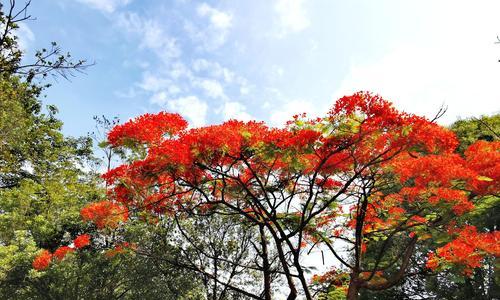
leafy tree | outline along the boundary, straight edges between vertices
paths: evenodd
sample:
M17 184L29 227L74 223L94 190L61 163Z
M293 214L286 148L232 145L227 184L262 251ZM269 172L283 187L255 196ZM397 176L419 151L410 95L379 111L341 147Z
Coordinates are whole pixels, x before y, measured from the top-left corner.
M491 116L482 116L478 118L474 118L462 120L459 120L452 124L450 128L453 132L455 132L460 142L460 143L457 149L458 152L462 153L472 144L479 140L492 141L498 141L500 138L499 132L500 132L500 114L496 114Z
M43 78L50 74L66 77L86 66L84 61L71 62L69 54L62 54L60 49L53 43L50 50L43 49L37 52L34 63L27 60L17 43L16 29L19 23L30 18L27 14L28 2L18 11L15 6L16 2L12 0L7 7L0 4L0 128L0 299L198 299L200 282L190 279L191 274L174 268L159 269L153 260L130 253L127 247L96 255L90 252L85 255L75 255L75 248L85 248L88 241L82 233L96 231L81 220L80 211L87 203L104 199L105 195L104 183L88 168L95 163L91 137L73 138L64 136L61 131L62 123L56 117L57 109L53 106L44 107L40 99L45 88ZM40 271L53 259L61 262L56 267ZM126 231L131 236L135 231L131 225ZM146 235L142 244L146 245Z
M469 275L482 266L488 257L499 254L498 231L485 230L457 220L466 213L471 213L498 194L499 142L480 141L469 146L462 155L455 153L458 142L454 133L424 118L397 111L388 101L368 93L358 93L338 100L326 117L312 120L297 115L284 129L269 128L264 123L231 121L219 125L187 129L187 122L178 115L169 113L147 114L115 127L107 137L111 145L128 149L137 154L129 162L109 171L103 176L107 182L109 200L89 205L82 210L83 217L97 226L100 233L92 237L92 246L97 246L102 236L121 229L128 220L152 223L168 218L182 222L196 224L195 219L204 215L215 219L229 216L233 227L243 232L253 227L252 244L256 254L254 265L241 264L233 258L223 257L229 266L238 267L240 271L228 281L228 269L219 278L216 267L190 268L202 275L245 297L271 299L274 285L284 282L288 288L288 299L294 299L301 295L308 299L327 293L334 298L346 293L348 299L357 299L361 290L381 291L396 286L406 278L420 274L441 274L452 269ZM326 273L309 278L303 257L314 248L330 251L337 261L337 267ZM258 272L261 284L246 281L251 272ZM141 243L135 252L141 253ZM87 249L76 251L84 255ZM427 254L418 249L429 249Z
M102 196L102 190L96 188L96 178L82 171L83 164L91 157L91 141L87 138L65 138L60 131L62 123L55 118L56 109L48 106L48 113L42 112L42 106L38 98L40 89L14 75L8 76L4 74L0 79L0 105L1 109L0 126L1 130L0 149L0 229L1 291L6 295L26 284L27 275L31 267L31 259L39 247L53 249L58 245L66 232L73 236L83 229L79 216L79 209L85 204Z

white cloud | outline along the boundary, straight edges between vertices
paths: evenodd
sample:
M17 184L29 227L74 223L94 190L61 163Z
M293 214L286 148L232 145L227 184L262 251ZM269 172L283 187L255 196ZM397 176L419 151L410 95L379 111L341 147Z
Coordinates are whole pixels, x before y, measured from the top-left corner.
M222 112L224 119L224 120L235 119L243 121L249 121L253 119L251 115L250 114L246 112L246 107L242 104L238 102L225 102L223 108L222 107Z
M192 67L193 65L193 71L194 69L197 73L198 72L204 71L212 69L215 64L217 64L218 66L218 63L212 63L205 59L197 59L193 62Z
M170 111L179 113L189 121L191 127L195 127L202 126L206 124L206 117L208 109L207 103L201 100L197 97L193 95L184 97L174 98L169 97L169 93L165 91L161 91L154 94L150 99L151 103L158 105Z
M171 84L171 80L170 80L166 78L157 76L152 74L148 72L143 73L143 77L142 81L137 85L146 91L152 92L156 92L160 90L168 88Z
M106 13L111 13L113 12L119 7L125 6L131 2L131 0L77 0L77 1L85 4L91 7L92 8L99 10Z
M178 79L182 77L184 77L192 80L193 76L191 70L183 63L179 60L170 65L168 68L169 68L169 75L174 79Z
M284 68L278 65L272 65L268 73L268 80L272 82L273 81L275 81L281 78L282 78L285 73L285 72Z
M305 0L277 0L275 4L275 11L277 12L281 29L280 35L284 35L290 32L299 32L310 26L310 22L307 16L305 8L303 7Z
M155 20L141 18L140 16L134 13L123 13L118 16L115 23L121 28L122 28L128 33L134 34L140 38L139 48L152 50L164 63L169 63L174 58L178 58L181 54L181 50L176 39L168 34L160 23Z
M133 87L129 87L128 89L124 90L118 90L113 92L114 95L120 98L124 98L129 99L136 98L138 95L138 91Z
M248 85L242 85L240 88L240 94L243 95L248 95L250 91L250 89Z
M226 12L221 11L214 8L210 6L206 3L202 3L197 7L197 11L198 15L204 17L208 17L211 23L214 27L222 30L226 30L230 28L232 24L232 15Z
M156 104L160 106L165 106L169 100L167 92L163 91L159 91L161 92L154 93L150 100L151 103Z
M165 33L163 29L158 23L151 21L146 21L144 24L142 41L140 46L146 48L154 50L161 58L169 58L176 57L180 56L180 50L178 46L175 38L171 37Z
M125 12L127 13L122 13L118 15L116 19L114 20L116 25L128 33L140 34L143 30L143 25L144 21L142 19L138 14L130 12Z
M35 35L26 23L18 23L19 27L16 29L16 33L19 39L18 38L18 43L19 47L22 51L26 51L29 47L31 43L35 42Z
M226 68L221 66L218 62L209 61L205 59L196 59L192 65L194 71L199 72L205 72L209 73L212 77L220 78L229 83L233 81L235 77L235 73Z
M246 95L250 93L251 88L249 83L247 79L237 74L231 70L225 67L221 66L218 62L214 61L210 61L206 59L201 58L193 61L192 65L192 69L196 76L206 76L215 80L219 80L219 86L222 83L231 86L231 84L239 87L239 91L241 95ZM211 85L215 84L205 83L205 88L207 88ZM225 98L226 96L221 94L220 97ZM217 87L215 87L216 90L221 90Z
M439 122L446 125L461 117L475 116L497 112L500 108L500 90L497 85L500 75L500 66L498 62L500 55L500 46L494 44L496 30L500 27L500 23L494 13L499 10L481 8L474 5L457 5L453 2L454 13L447 16L446 20L442 20L440 13L428 20L430 28L424 40L401 43L392 50L375 60L365 63L353 63L347 75L335 93L335 98L360 90L367 90L377 93L394 102L397 108L432 118L443 103L448 107L447 113ZM469 22L462 21L477 16Z
M226 97L224 90L222 86L218 81L210 79L202 79L204 80L197 81L195 84L201 88L202 88L206 95L212 98L217 99L215 98L225 99Z
M168 108L174 111L179 113L188 119L191 127L197 127L202 126L206 124L206 117L208 109L207 103L201 100L195 96L188 96L170 100L167 103Z
M208 20L208 24L198 25L188 20L185 21L184 28L193 41L197 43L199 48L205 51L213 51L225 44L229 31L232 26L232 14L214 8L205 3L203 3L197 6L197 15Z
M143 90L154 94L151 98L151 102L155 104L162 105L170 98L176 96L182 91L181 88L170 79L164 76L156 75L152 74L148 72L144 72L142 81L135 84Z

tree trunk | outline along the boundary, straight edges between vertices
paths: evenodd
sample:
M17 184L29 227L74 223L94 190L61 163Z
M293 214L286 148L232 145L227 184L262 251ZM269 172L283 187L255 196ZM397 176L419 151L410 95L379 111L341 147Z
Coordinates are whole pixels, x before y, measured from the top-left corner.
M278 237L276 233L271 226L267 226L268 229L276 244L276 248L278 253L278 257L282 265L284 274L285 274L286 278L290 291L287 300L293 300L297 298L297 290L290 271L282 246L282 242Z
M297 292L295 288L296 287L291 287L290 290L290 292L287 298L287 300L295 300L297 297Z
M218 262L217 260L218 256L216 256L214 260L214 281L213 290L213 294L212 296L214 300L217 300L217 290L218 268Z
M300 282L301 282L305 296L306 300L312 300L312 296L311 296L305 276L298 259L298 255L299 254L295 253L294 258L295 267L296 267Z
M357 282L351 277L350 284L349 284L347 296L347 300L357 300L359 295L359 286Z
M271 290L271 279L270 266L268 258L267 241L265 235L264 226L260 224L259 228L261 237L262 253L263 264L264 280L264 299L266 300L270 300L272 299Z

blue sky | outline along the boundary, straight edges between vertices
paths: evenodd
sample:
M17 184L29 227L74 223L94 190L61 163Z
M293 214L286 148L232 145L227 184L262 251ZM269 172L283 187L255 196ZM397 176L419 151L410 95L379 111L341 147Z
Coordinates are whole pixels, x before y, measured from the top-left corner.
M388 98L405 111L432 116L442 104L448 105L448 114L440 121L446 125L457 118L498 112L500 100L500 44L495 44L496 36L500 34L500 3L496 1L360 1L295 0L207 1L173 0L168 1L138 0L33 0L30 12L37 20L26 23L20 30L23 46L29 54L55 40L76 58L85 58L96 63L82 75L78 74L70 82L60 79L46 92L46 103L57 104L65 132L72 135L81 135L93 130L93 115L119 116L123 121L143 113L164 110L180 112L194 126L217 123L230 118L263 120L277 127L294 114L305 111L312 115L320 115L326 112L337 97L359 90L369 90Z

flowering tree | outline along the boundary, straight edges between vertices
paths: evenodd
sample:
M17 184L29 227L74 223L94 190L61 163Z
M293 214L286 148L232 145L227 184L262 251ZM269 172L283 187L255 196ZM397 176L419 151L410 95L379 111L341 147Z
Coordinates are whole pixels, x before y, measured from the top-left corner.
M115 127L107 137L112 146L133 149L132 161L103 174L109 188L107 201L91 204L82 210L82 218L93 222L105 233L118 228L129 219L158 224L164 219L175 220L185 244L194 241L181 226L183 221L198 217L224 217L236 227L253 228L251 245L255 256L252 263L221 257L217 258L234 267L234 273L217 276L218 265L200 266L196 269L219 285L250 298L271 299L276 283L283 280L288 288L288 299L295 299L299 294L310 300L321 293L334 291L346 294L348 299L357 299L360 289L383 290L396 285L407 276L456 268L468 275L487 255L500 255L499 232L478 232L475 227L456 221L456 217L474 211L476 204L486 198L496 197L499 191L500 143L480 141L470 146L463 156L456 154L457 140L452 132L424 118L398 111L386 100L368 93L358 93L338 100L325 117L311 120L298 115L283 128L271 128L260 122L229 121L219 125L188 129L186 121L179 115L167 113L147 114ZM334 268L326 273L307 277L303 258L314 249L330 252L335 259ZM261 283L244 281L243 271L248 269L261 273ZM415 256L415 248L424 243L434 249L425 257Z

